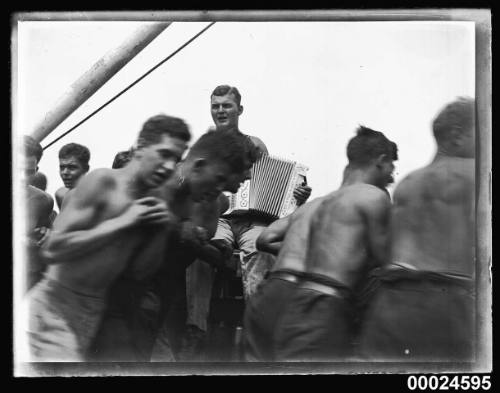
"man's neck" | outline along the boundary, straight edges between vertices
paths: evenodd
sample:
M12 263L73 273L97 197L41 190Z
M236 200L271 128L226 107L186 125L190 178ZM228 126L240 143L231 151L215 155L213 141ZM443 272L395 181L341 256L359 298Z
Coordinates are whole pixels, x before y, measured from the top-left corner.
M238 125L234 125L236 126L232 126L218 127L216 125L216 131L232 131L238 133L238 132L241 133L241 132Z
M469 159L473 159L475 157L463 157L449 150L439 148L432 162L433 163L435 163L445 161L461 161Z
M139 175L139 164L134 162L121 169L123 175L125 179L127 186L127 190L130 196L135 199L143 197L150 189L150 187L147 187L142 180Z
M360 168L354 168L347 166L344 171L344 175L342 183L340 188L350 186L356 184L365 184L376 185L374 180L374 176L372 175L371 171L366 169Z

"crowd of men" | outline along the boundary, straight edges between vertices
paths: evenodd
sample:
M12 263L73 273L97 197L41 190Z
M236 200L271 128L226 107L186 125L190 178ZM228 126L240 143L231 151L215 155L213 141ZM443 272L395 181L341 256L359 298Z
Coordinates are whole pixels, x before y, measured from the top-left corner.
M398 155L398 146L381 132L360 125L347 144L348 165L343 170L342 186L307 203L312 188L302 184L292 192L299 208L282 219L269 219L250 211L225 214L230 203L224 192L236 193L243 182L251 178L251 166L269 151L259 138L244 134L237 123L243 111L239 90L225 84L214 89L209 100L214 126L190 146L191 132L183 119L161 114L148 118L130 150L117 153L110 168L89 170L90 153L87 147L70 142L59 151L60 173L64 185L55 194L59 214L54 213L54 199L45 192L46 180L37 170L43 151L38 142L25 136L23 180L27 197L27 235L26 294L23 300L28 310L27 338L32 361L175 361L198 360L185 354L186 336L202 341L206 335L212 288L216 270L224 269L235 248L239 250L245 309L243 324L243 348L245 361L341 361L364 360L417 361L465 361L473 359L475 344L474 276L475 203L475 100L462 97L444 106L431 123L438 150L430 165L416 170L399 182L391 198L387 186L394 182L393 173ZM178 313L183 306L188 315Z

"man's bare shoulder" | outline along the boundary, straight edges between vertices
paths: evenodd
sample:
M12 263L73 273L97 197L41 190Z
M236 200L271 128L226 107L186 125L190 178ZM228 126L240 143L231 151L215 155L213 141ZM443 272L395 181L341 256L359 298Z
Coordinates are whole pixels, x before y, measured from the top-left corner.
M250 136L249 134L249 137L258 149L266 153L268 153L267 147L261 139L255 136Z
M33 186L29 185L28 188L28 197L31 201L48 206L52 209L54 202L54 201L50 194Z
M397 186L394 195L395 202L401 202L408 198L412 198L416 200L441 200L445 202L451 202L458 197L473 187L474 175L474 165L472 161L458 160L455 161L447 160L446 161L434 162L427 166L414 171L405 177Z
M118 184L120 181L120 176L117 172L119 171L106 168L99 169L96 169L81 178L76 187L67 193L63 200L63 204L66 205L65 201L73 200L73 203L79 205L85 205L104 202L110 197L108 192L112 192L117 189ZM70 194L72 198L68 198Z
M63 186L56 190L55 195L56 198L58 198L62 199L66 194L69 190L69 189Z
M81 178L78 184L77 188L80 189L91 186L96 186L108 188L114 186L119 180L120 176L117 172L119 171L107 168L100 168L94 170L90 172L86 175Z
M391 203L390 198L388 195L387 191L380 188L376 186L368 184L361 184L357 186L355 191L353 194L353 201L358 204L362 207L369 209L375 209L379 208L384 209L390 207Z

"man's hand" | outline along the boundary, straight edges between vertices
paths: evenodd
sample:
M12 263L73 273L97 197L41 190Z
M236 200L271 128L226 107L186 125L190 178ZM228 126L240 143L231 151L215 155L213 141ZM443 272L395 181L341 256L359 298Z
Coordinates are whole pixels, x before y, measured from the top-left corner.
M208 232L205 228L198 226L194 224L190 221L186 221L181 224L180 233L180 238L181 242L190 244L195 247L198 247L202 246L208 242L209 238Z
M230 244L226 241L222 239L212 239L211 241L210 239L210 244L217 248L221 253L224 259L227 260L231 258L233 253L233 248L231 244Z
M301 205L305 203L311 194L312 188L306 185L300 185L294 190L293 195L296 199L298 205Z
M33 233L35 241L37 246L41 247L44 244L48 237L50 233L50 229L48 227L42 226L44 227L38 227L34 229Z
M172 216L167 207L165 202L158 198L149 196L135 200L132 203L122 216L122 219L132 226L142 224L159 224L157 225L165 224L171 220L172 220Z

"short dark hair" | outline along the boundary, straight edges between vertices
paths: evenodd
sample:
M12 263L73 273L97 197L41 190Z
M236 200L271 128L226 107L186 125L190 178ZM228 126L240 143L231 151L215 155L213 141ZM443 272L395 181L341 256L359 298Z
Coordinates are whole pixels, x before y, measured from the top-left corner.
M85 146L80 144L74 143L70 143L63 146L59 151L59 159L64 159L72 157L76 158L82 166L89 168L90 153L89 149Z
M356 137L351 138L347 146L347 155L350 165L361 167L368 165L372 160L383 154L394 161L398 159L397 149L397 145L386 137L382 132L373 130L363 126L359 126L356 132Z
M131 153L130 149L125 151L121 151L116 154L112 165L112 169L116 169L123 168L131 159Z
M47 178L45 174L39 171L37 172L36 172L34 176L31 177L31 180L29 184L43 191L45 191L47 187Z
M218 85L213 91L210 97L215 96L224 96L229 94L233 94L239 107L241 103L241 95L236 87L231 86L227 85Z
M190 149L186 158L201 157L227 163L234 173L245 170L248 163L247 158L251 163L255 162L256 156L250 148L251 141L244 134L235 132L230 130L218 131L210 130L199 138Z
M468 97L458 97L454 102L449 103L441 110L433 121L432 126L434 136L438 145L442 142L447 140L451 135L451 130L459 130L462 132L469 132L474 129L475 121L475 100Z
M182 119L175 117L159 114L148 119L143 125L138 137L137 144L137 148L140 148L154 144L159 143L163 136L166 135L183 140L187 143L191 138L191 134L187 125Z
M28 157L35 156L36 158L37 164L41 159L43 154L43 150L40 144L33 137L26 135L25 134L23 144L24 142L24 152L27 158Z

